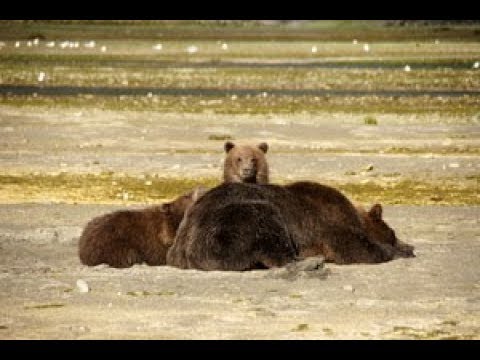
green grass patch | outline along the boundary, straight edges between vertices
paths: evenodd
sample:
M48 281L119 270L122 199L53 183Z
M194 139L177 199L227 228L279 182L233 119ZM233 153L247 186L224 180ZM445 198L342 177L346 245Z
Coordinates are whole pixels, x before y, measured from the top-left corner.
M352 41L355 37L364 41L406 40L447 39L478 40L479 36L478 29L478 24L467 25L463 24L431 24L427 26L398 26L387 24L385 20L311 20L292 24L286 21L281 21L267 24L261 21L251 20L73 20L3 20L0 24L0 39L26 39L38 36L49 40L54 39L153 39L196 39L229 40L237 39L250 40L262 39L271 40L296 40L300 39L321 40L339 40Z
M208 136L208 140L218 140L216 141L225 140L234 140L234 138L230 135L223 134L225 135L219 134L213 134Z
M188 192L197 186L202 185L206 187L212 187L220 183L220 178L162 178L146 175L144 179L131 176L122 176L109 172L98 174L74 174L62 173L54 175L46 174L0 175L0 199L7 202L16 199L20 201L35 202L49 201L73 203L121 203L125 204L148 203L154 203L166 201Z
M378 122L376 118L372 116L366 116L363 121L364 121L365 126L366 125L378 125Z
M350 114L364 114L367 108L369 113L388 114L410 114L414 115L431 114L440 114L444 117L468 117L470 122L478 122L478 117L480 113L480 103L477 96L448 97L444 98L426 96L410 97L350 96L308 96L272 95L267 97L257 96L239 96L235 98L228 96L205 96L200 93L196 95L176 96L167 95L163 96L155 95L151 97L145 96L94 96L90 95L68 96L14 95L0 94L0 105L6 105L14 107L53 111L60 109L69 109L96 110L100 108L105 110L120 111L180 113L196 114L243 115L292 115L323 114L327 112L338 112ZM207 102L212 99L221 100L213 105Z
M152 292L143 290L141 291L130 291L126 293L127 295L136 297L141 296L148 296L152 295L163 296L171 296L176 294L175 292L171 291L162 291Z
M58 308L63 307L66 305L64 304L56 303L52 303L50 304L43 304L27 306L24 306L24 309L43 309Z
M14 175L4 174L0 175L0 202L6 203L29 202L101 203L124 204L146 204L163 202L174 198L190 191L197 186L213 187L221 183L221 179L216 177L194 178L163 178L147 175L141 178L116 174L109 172L98 174L73 174L69 173L51 174L34 174ZM383 204L440 205L479 205L478 183L479 175L466 178L448 178L429 181L424 180L408 179L401 177L389 177L385 179L372 179L365 183L332 181L322 181L326 184L335 187L344 193L353 201L363 203L370 203L379 202ZM278 178L278 183L286 183L291 182Z
M290 331L299 332L308 331L310 329L309 324L303 323L301 324L299 324L294 328Z

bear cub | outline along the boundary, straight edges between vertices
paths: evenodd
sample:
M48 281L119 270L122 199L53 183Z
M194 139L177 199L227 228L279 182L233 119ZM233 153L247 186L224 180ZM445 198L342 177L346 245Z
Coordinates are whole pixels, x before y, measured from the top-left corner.
M226 156L224 163L224 183L236 183L240 182L247 183L252 183L265 184L269 182L269 167L265 155L268 150L268 144L263 142L256 146L246 145L236 145L228 140L224 145Z
M183 218L185 213L206 190L202 187L198 187L190 192L181 196L170 202L157 206L153 206L138 210L121 210L99 216L91 220L86 226L79 240L79 257L82 263L89 266L94 266L104 263L117 268L124 268L145 262L149 265L164 265L166 261L166 255L168 248L172 245L177 229Z

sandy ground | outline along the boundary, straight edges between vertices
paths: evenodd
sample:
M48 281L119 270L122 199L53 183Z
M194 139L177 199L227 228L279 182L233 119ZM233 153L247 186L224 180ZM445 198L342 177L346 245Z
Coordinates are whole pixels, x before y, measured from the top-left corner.
M81 265L77 255L77 242L82 229L90 218L123 206L45 203L35 204L0 204L0 339L351 339L436 339L441 338L480 339L480 245L479 208L474 206L385 206L384 216L401 239L415 246L417 257L382 264L341 266L326 263L323 269L289 274L285 269L236 273L224 272L207 272L141 265L122 270L99 266L91 268ZM220 175L223 141L208 141L209 134L230 134L237 141L268 141L271 146L269 157L273 179L346 179L348 171L357 171L371 163L374 167L372 174L387 175L395 172L409 178L459 178L478 174L480 164L476 155L460 154L442 155L437 150L479 146L478 119L445 118L440 115L416 116L378 115L379 126L364 126L362 116L343 114L262 117L189 115L99 111L22 109L1 105L0 110L0 160L4 174L40 172L96 172L107 171L185 176ZM393 146L422 150L420 154L386 154L381 151ZM332 156L317 149L346 150ZM89 292L82 292L77 280L88 283ZM362 149L374 151L369 154L355 152Z
M114 206L18 204L0 206L0 338L7 339L230 339L346 339L393 338L434 339L441 338L480 339L480 244L479 213L476 207L440 207L386 206L385 219L396 229L399 237L416 246L416 258L394 260L384 264L343 266L327 264L320 270L299 272L287 277L284 270L267 270L237 273L231 272L207 272L141 265L126 269L114 269L103 266L89 268L80 264L77 254L78 237L84 224L93 216L118 208ZM83 293L77 285L78 280L86 281L90 292Z

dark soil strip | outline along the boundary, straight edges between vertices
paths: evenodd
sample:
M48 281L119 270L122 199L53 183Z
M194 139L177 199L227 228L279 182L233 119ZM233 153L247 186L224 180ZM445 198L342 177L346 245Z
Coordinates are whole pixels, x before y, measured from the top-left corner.
M439 90L421 90L417 91L405 90L342 90L306 89L301 90L289 89L232 89L198 88L167 88L145 87L93 87L49 86L13 85L0 85L0 95L24 95L63 96L90 95L109 96L145 96L149 94L156 95L181 96L215 96L220 97L225 96L236 95L243 96L248 95L253 96L260 95L265 92L269 95L290 96L370 96L403 97L428 96L437 97L480 96L480 90L443 91Z

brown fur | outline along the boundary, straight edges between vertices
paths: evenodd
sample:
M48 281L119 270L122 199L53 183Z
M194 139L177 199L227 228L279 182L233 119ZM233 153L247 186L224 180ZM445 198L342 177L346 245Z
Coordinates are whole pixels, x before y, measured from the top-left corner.
M172 244L178 227L186 211L204 192L204 188L198 188L193 191L179 197L173 201L159 206L153 206L139 210L120 210L94 218L86 226L79 240L79 256L82 263L86 265L93 266L105 263L113 267L122 268L129 267L135 264L144 262L150 265L164 265L166 261L166 254L168 249Z
M167 255L167 264L183 268L194 268L206 270L245 270L258 267L282 266L299 258L323 255L326 261L341 264L364 263L378 263L392 260L396 257L413 257L413 247L399 242L393 231L381 218L381 205L376 205L368 212L359 210L339 191L331 187L316 183L303 181L284 186L268 184L225 183L210 190L193 206L183 220L174 242Z
M268 150L268 143L261 143L256 146L246 145L236 145L229 141L225 143L224 148L226 152L226 157L224 163L224 182L228 183L237 182L254 183L265 184L269 182L269 170L267 161L265 155Z
M414 257L414 247L403 242L398 239L395 233L395 231L386 224L382 217L383 210L381 204L376 204L367 212L360 204L356 206L357 211L371 240L381 245L392 252L395 258L400 257Z

